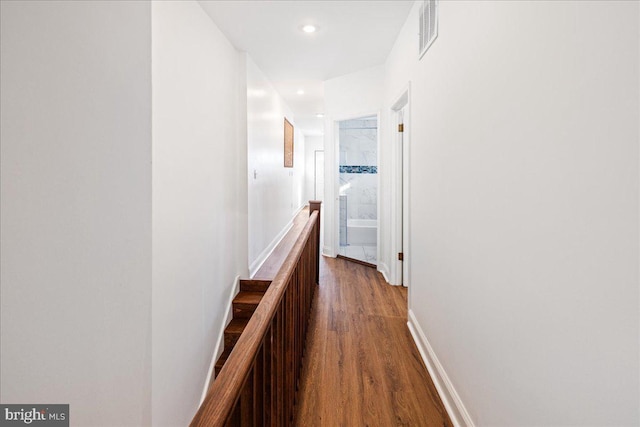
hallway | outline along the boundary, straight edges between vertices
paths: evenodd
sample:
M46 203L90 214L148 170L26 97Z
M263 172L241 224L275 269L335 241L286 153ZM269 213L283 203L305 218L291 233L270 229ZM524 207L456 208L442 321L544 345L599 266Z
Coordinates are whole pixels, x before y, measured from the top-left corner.
M407 288L389 286L375 269L340 259L321 257L320 284L315 296L297 402L296 426L352 426L401 425L446 426L452 425L407 328Z
M7 405L66 404L72 425L173 427L188 425L200 411L206 427L225 424L230 417L246 425L352 426L640 426L640 1L444 1L436 0L290 1L148 0L126 1L0 1L0 425ZM377 132L354 132L353 150L341 149L341 122L375 116ZM236 347L212 388L208 384L225 347ZM341 255L364 257L375 269L332 258ZM291 229L307 234L299 244L283 240ZM322 202L320 217L303 209L309 200ZM291 224L298 213L314 224ZM341 217L341 192L350 206ZM350 237L341 241L341 226Z

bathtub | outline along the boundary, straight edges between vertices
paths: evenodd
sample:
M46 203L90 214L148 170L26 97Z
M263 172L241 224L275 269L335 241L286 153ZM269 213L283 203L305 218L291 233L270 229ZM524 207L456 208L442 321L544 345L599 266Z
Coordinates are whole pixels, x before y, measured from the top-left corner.
M377 220L373 219L347 219L347 241L349 245L377 245Z

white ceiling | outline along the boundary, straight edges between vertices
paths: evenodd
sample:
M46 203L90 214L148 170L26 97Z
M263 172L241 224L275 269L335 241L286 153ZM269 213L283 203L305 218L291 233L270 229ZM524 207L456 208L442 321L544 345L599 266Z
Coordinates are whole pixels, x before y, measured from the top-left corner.
M322 81L384 63L414 1L299 1L214 1L200 0L202 7L237 49L248 52L252 59L267 76L293 111L296 124L306 135L322 135L322 120L316 117L317 113L323 112L323 82ZM300 27L310 23L318 27L318 32L308 34L303 32ZM296 95L298 89L304 89L305 95Z

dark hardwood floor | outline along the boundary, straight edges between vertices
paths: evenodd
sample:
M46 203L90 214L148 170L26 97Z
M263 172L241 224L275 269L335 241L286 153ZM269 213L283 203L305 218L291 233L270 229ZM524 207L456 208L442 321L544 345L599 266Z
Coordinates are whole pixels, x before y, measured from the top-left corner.
M389 286L376 270L346 260L321 257L320 285L315 296L305 352L296 412L296 426L448 426L452 425L407 328L407 288Z

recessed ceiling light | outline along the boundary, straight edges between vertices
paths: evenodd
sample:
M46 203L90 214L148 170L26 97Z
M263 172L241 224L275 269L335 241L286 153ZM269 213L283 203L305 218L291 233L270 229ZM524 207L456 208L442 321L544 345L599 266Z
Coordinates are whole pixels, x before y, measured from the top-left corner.
M302 26L302 30L306 33L313 33L317 31L317 27L313 25L310 24Z
M296 93L299 95L304 95L304 93L305 93L303 89L298 89Z
M322 113L317 113L316 116L318 118L323 118L324 116L324 114Z

